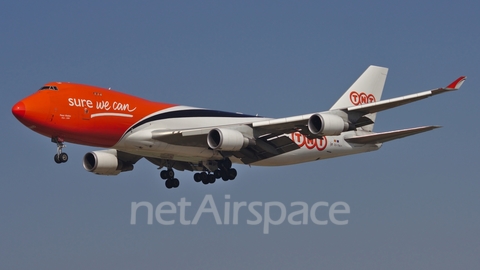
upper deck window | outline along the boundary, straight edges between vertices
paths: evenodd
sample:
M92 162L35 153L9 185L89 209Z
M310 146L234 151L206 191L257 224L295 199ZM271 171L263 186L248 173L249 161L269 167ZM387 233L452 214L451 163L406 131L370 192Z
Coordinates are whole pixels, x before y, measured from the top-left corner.
M59 89L55 86L49 86L47 85L42 87L38 90L57 90Z

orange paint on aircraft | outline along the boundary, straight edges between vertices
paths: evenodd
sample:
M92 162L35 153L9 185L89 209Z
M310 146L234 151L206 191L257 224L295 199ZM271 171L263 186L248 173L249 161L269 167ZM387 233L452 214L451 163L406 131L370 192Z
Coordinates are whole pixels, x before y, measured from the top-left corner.
M166 109L177 105L154 102L112 90L80 84L60 82L52 82L46 84L42 89L22 100L13 106L12 111L18 120L31 129L47 137L57 137L61 140L79 144L102 147L112 147L132 125L154 112ZM38 127L33 123L45 123Z

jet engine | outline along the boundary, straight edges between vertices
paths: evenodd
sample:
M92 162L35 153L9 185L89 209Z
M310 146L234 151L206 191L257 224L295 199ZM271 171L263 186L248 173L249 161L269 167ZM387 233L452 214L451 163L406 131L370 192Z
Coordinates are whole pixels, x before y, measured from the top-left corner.
M207 143L209 147L215 150L232 151L237 151L249 145L250 140L247 138L239 131L231 129L220 128L216 128L211 130L208 134L207 139Z
M314 114L309 118L308 123L308 128L311 133L315 135L328 136L340 135L344 131L349 130L349 124L346 122L339 116L332 114L323 114L317 113L319 114Z
M83 159L83 165L86 170L93 173L101 175L117 175L121 172L130 171L134 168L132 164L127 162L124 162L117 157L117 151L112 149L107 150L93 151L86 154Z

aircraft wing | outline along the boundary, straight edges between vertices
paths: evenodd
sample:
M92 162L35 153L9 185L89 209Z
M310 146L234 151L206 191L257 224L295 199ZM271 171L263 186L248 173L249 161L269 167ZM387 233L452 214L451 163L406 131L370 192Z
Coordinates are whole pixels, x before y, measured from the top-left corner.
M461 76L453 82L446 87L422 92L414 94L396 98L355 106L346 108L346 111L351 112L355 111L360 112L364 114L374 113L400 106L432 96L447 92L455 91L459 89L467 77Z
M241 132L251 143L237 151L221 151L227 155L232 155L237 157L247 164L287 152L295 150L299 148L286 134L295 132L299 132L307 136L317 137L323 135L320 133L315 135L310 132L307 126L311 117L320 114L326 117L337 121L346 122L350 125L348 130L353 130L358 127L368 125L374 123L366 115L403 105L435 95L447 92L458 90L465 80L465 75L457 79L446 87L422 92L401 97L355 106L318 113L313 113L283 118L271 119L265 119L248 123L233 125L207 127L203 128L184 130L153 130L151 135L153 139L176 145L210 148L207 142L208 133L216 128L234 129ZM436 126L424 127L365 135L348 138L348 141L354 143L379 143L408 136L436 128Z
M423 127L419 127L399 130L379 133L376 133L345 138L345 142L346 141L350 143L365 144L371 144L382 143L397 139L402 138L420 133L432 130L441 127L439 126L425 126Z
M461 76L446 87L422 92L391 99L345 108L339 110L346 112L348 116L353 113L358 115L352 119L355 119L355 123L351 123L358 127L366 124L370 124L373 122L366 122L362 124L358 122L367 120L365 117L360 117L360 116L378 112L396 107L420 100L432 96L447 92L455 91L459 89L465 80L466 76ZM306 114L304 115L283 118L266 120L252 123L252 127L257 129L262 133L271 133L274 135L298 131L308 136L308 131L306 127L309 119L312 114ZM329 112L338 115L338 113L334 110Z
M299 146L282 133L282 136L266 136L263 134L254 140L254 143L237 151L230 152L228 151L221 151L227 155L232 155L242 160L246 164L247 164L299 149ZM208 148L207 138L208 134L214 127L208 127L210 128L194 129L188 130L168 131L158 130L152 132L152 138L164 142L176 145L200 147ZM233 129L240 128L252 128L247 125L238 125L236 126L226 126L224 127Z
M170 131L162 130L156 130L152 132L152 139L156 140L171 144L178 145L199 147L203 147L207 148L208 146L206 138L208 133L213 128L203 128L201 129L177 130Z
M309 119L312 114L306 114L304 115L282 118L265 120L252 123L251 126L259 132L257 133L267 134L280 135L278 134L290 133L301 130L306 128Z

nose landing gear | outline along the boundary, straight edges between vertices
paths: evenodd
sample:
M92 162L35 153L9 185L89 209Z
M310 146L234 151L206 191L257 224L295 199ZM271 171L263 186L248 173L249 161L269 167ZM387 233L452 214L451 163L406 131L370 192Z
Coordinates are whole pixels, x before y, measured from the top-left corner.
M67 154L62 152L62 149L66 146L63 139L58 137L52 137L51 141L57 144L57 152L54 156L54 160L57 164L64 163L68 161L68 156Z

